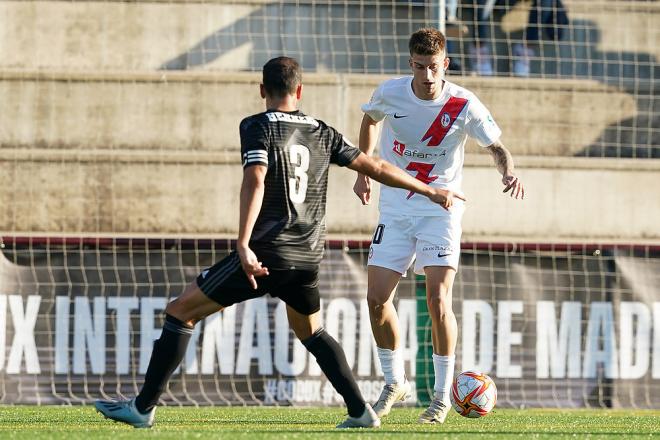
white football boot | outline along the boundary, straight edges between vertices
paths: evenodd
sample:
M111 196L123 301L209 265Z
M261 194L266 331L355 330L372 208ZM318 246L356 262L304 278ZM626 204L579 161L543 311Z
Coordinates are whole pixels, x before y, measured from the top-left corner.
M447 402L441 401L440 399L434 398L429 406L420 416L417 423L423 424L427 424L444 423L447 416L451 407L451 405Z
M348 416L346 420L335 427L339 429L356 428L376 428L380 427L381 423L379 418L371 407L368 403L365 405L365 409L363 413L360 417L354 417Z
M386 384L383 389L379 398L373 407L374 410L378 417L383 417L389 414L393 405L398 402L403 402L411 397L412 388L408 380L406 380L401 384Z

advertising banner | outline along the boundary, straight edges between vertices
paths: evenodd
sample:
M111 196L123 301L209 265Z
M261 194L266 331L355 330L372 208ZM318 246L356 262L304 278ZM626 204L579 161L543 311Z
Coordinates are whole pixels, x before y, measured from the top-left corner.
M587 406L660 407L660 254L653 249L615 248L596 253L581 247L550 250L465 245L453 293L453 308L459 323L457 370L474 369L489 374L498 386L498 406L574 407ZM229 253L230 242L163 240L72 240L46 241L18 240L9 243L0 256L0 403L31 403L48 404L89 402L97 398L131 396L139 391L155 339L159 338L166 302L177 296L198 273ZM312 358L289 329L283 302L267 296L229 308L198 323L183 363L174 375L162 403L170 405L325 405L342 403ZM325 328L339 340L367 401L376 401L383 383L369 320L366 298L366 261L369 243L329 245L321 270L322 317ZM433 388L431 336L423 277L406 276L400 283L395 300L399 317L402 352L408 377L415 383L418 402L426 402Z

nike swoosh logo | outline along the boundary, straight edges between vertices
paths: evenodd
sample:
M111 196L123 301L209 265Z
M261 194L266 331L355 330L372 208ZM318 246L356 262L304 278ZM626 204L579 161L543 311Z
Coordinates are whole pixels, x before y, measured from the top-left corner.
M392 116L396 119L400 118L404 118L408 116L409 115L399 115L396 113Z
M439 258L450 256L452 254L440 254L440 253L436 256Z

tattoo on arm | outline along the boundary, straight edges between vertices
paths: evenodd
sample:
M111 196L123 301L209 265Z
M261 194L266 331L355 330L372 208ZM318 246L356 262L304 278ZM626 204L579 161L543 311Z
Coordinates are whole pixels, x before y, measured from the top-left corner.
M489 152L493 158L497 169L503 176L508 174L512 174L514 169L513 159L511 154L499 140L494 143L486 148Z

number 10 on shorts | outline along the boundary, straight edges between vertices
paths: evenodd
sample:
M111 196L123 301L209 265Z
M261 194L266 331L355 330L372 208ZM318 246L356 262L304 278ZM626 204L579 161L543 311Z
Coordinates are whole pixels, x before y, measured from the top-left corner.
M384 224L380 224L376 227L372 241L372 244L380 244L382 240L384 232L385 225Z

